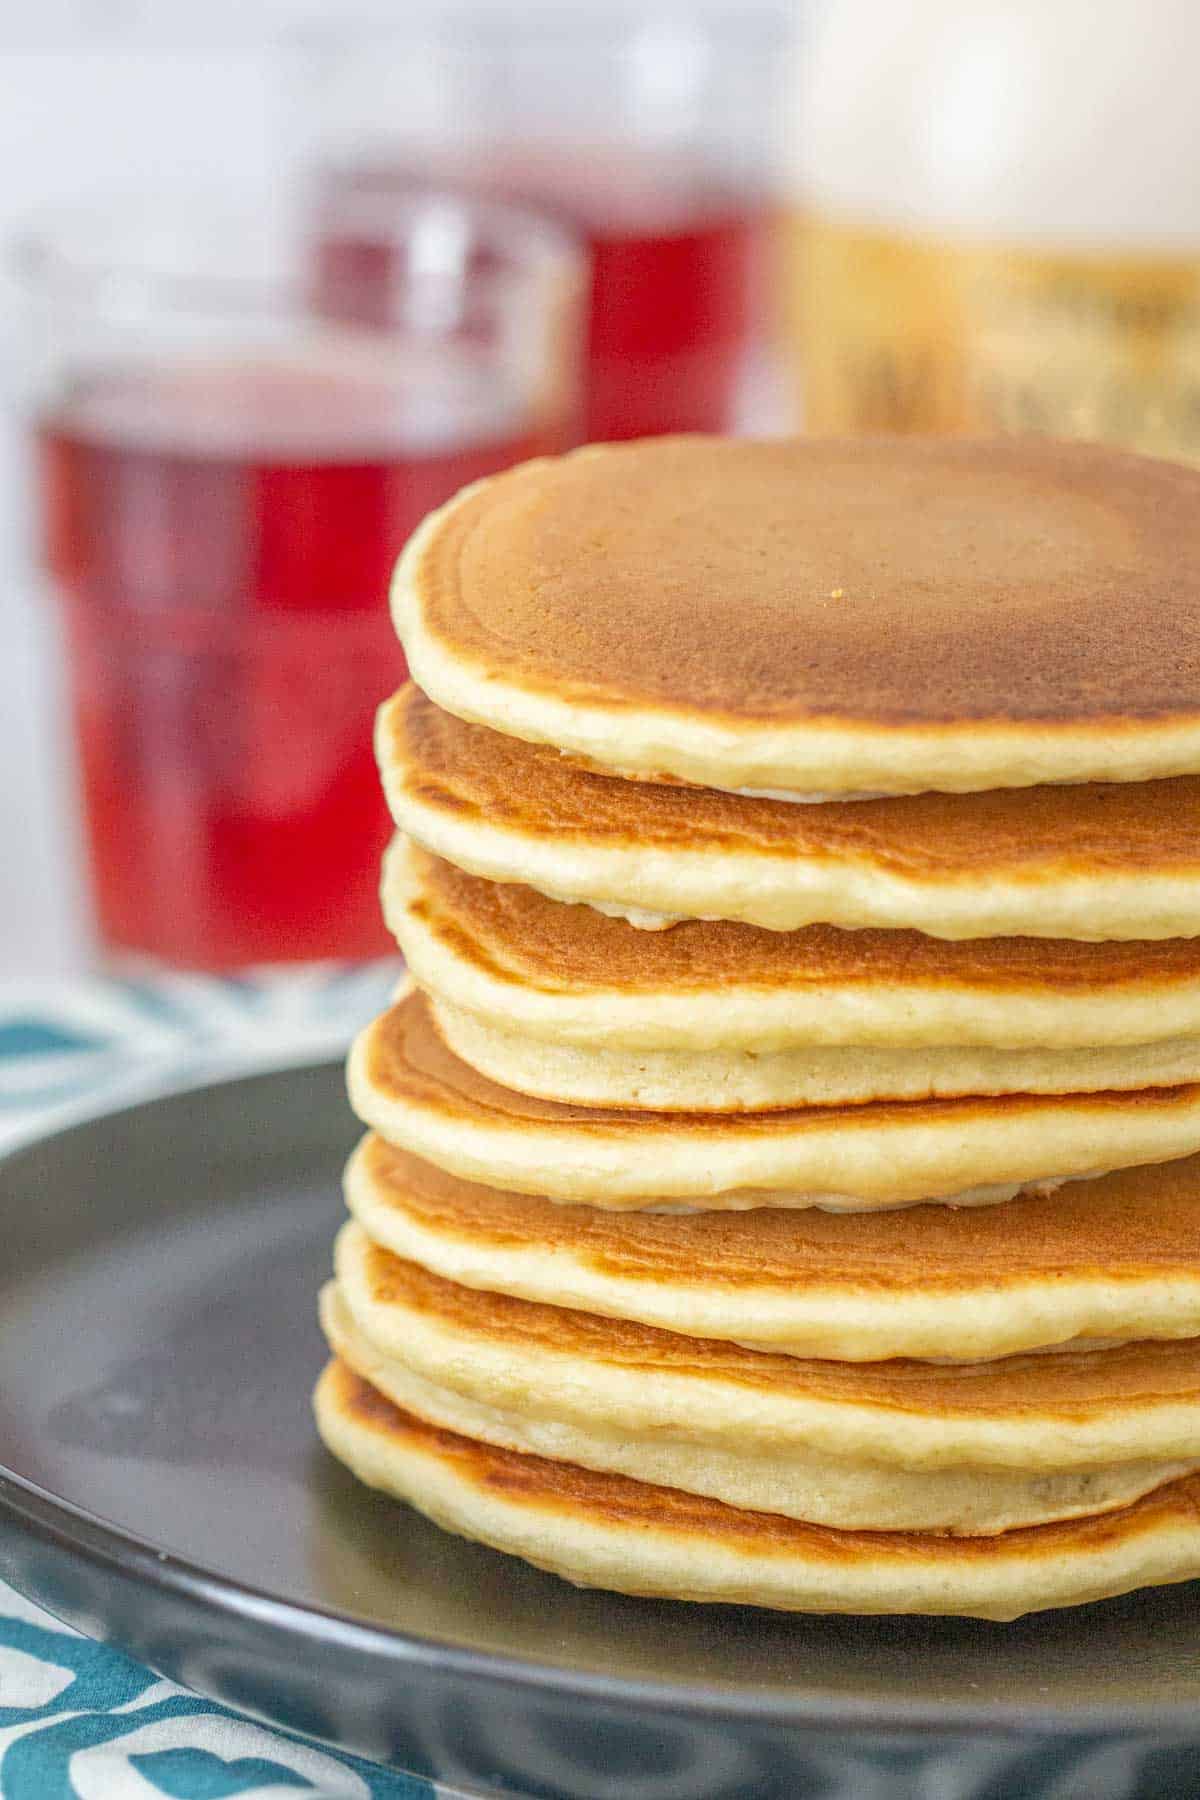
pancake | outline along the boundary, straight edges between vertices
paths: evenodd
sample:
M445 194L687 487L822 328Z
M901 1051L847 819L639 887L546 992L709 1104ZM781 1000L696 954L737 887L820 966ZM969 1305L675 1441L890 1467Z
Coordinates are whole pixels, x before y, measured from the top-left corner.
M959 1467L931 1473L827 1456L802 1447L749 1447L610 1430L595 1421L563 1421L526 1406L507 1409L479 1401L414 1371L409 1361L385 1357L359 1327L344 1295L330 1282L321 1295L321 1322L331 1349L343 1362L397 1406L430 1424L481 1442L710 1497L752 1511L763 1511L843 1529L944 1531L963 1536L992 1535L1010 1529L1113 1510L1196 1468L1200 1447L1186 1463L1133 1462L1053 1473ZM525 1373L536 1393L536 1366Z
M314 1400L318 1428L328 1448L364 1482L413 1504L445 1528L516 1555L580 1584L651 1596L756 1604L793 1610L962 1614L1008 1619L1034 1609L1080 1603L1146 1585L1186 1579L1200 1573L1200 1477L1174 1481L1116 1512L982 1538L916 1533L841 1532L559 1462L486 1445L421 1422L335 1359L320 1378Z
M761 1054L750 1051L634 1051L561 1046L513 1032L431 997L431 1012L438 1034L451 1050L476 1071L523 1094L584 1106L707 1113L749 1112L872 1101L1011 1094L1060 1094L1167 1087L1200 1081L1200 1038L1097 1050L1001 1051L965 1047L889 1050L849 1046Z
M564 906L519 883L497 883L474 877L397 836L386 857L382 893L385 915L419 984L497 1027L556 1044L608 1050L777 1052L789 1049L849 1045L891 1049L963 1045L994 1049L1083 1050L1200 1036L1200 938L1102 944L1035 938L986 939L949 944L917 932L845 931L818 925L787 934L737 923L686 921L664 932L644 932L586 906Z
M563 1205L462 1181L369 1135L349 1160L344 1188L351 1213L374 1242L452 1282L520 1299L797 1356L855 1363L920 1357L966 1362L1093 1340L1166 1340L1200 1337L1200 1158L1137 1169L996 1207L958 1209L935 1205L837 1218L819 1210L618 1214L587 1206Z
M553 898L619 910L637 923L661 925L676 917L727 919L787 932L817 923L920 931L950 940L1013 935L1091 940L1200 936L1200 777L957 795L940 794L817 806L624 780L576 769L557 752L454 719L410 686L380 708L375 744L395 823L423 847L475 875L530 885Z
M742 1454L781 1451L918 1472L960 1467L1051 1474L1159 1459L1200 1464L1200 1339L1130 1343L1093 1351L1053 1351L972 1364L939 1364L909 1359L863 1364L799 1359L671 1333L628 1322L525 1301L447 1281L375 1244L355 1221L347 1222L337 1240L334 1259L339 1296L356 1330L379 1357L481 1406L638 1439L706 1444Z
M1020 1189L1200 1152L1200 1086L1060 1096L1009 1096L790 1108L766 1113L718 1114L644 1112L574 1106L518 1094L478 1074L441 1042L424 995L412 990L359 1034L348 1060L348 1091L357 1116L389 1141L473 1182L607 1208L639 1209L686 1204L710 1208L823 1207L844 1211L899 1207L930 1199L982 1205L1010 1198Z
M988 443L931 439L765 442L678 438L602 447L528 464L468 489L424 524L400 560L393 587L393 611L415 680L449 712L642 779L667 775L715 788L833 794L965 791L1076 781L1128 781L1200 771L1200 472L1097 447L1020 438Z

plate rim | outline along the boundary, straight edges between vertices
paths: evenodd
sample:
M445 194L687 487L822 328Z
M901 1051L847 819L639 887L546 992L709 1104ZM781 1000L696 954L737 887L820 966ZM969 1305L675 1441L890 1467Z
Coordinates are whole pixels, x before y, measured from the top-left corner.
M727 1683L617 1675L446 1641L362 1620L343 1612L288 1598L172 1552L161 1551L127 1528L64 1498L0 1460L0 1520L30 1541L103 1574L110 1570L137 1585L209 1613L268 1624L294 1640L359 1650L382 1664L417 1664L428 1672L550 1696L557 1694L633 1710L795 1729L902 1731L941 1736L972 1732L1015 1737L1197 1737L1200 1705L1194 1698L1143 1702L1090 1701L1080 1706L1029 1700L910 1700L893 1696L831 1695L733 1688ZM111 1109L104 1109L0 1152L0 1179L10 1166L66 1136L214 1087L230 1088L302 1068L337 1070L340 1059L322 1055L302 1063L204 1074ZM12 1586L56 1617L53 1604L36 1592L28 1592L6 1572Z
M983 1730L1014 1736L1177 1736L1185 1723L1196 1729L1196 1704L1190 1701L1116 1705L1100 1702L1079 1708L1032 1702L910 1701L859 1696L829 1697L769 1690L756 1693L731 1690L720 1683L676 1682L606 1674L447 1642L354 1619L350 1615L294 1601L169 1552L154 1550L144 1539L52 1493L0 1463L0 1515L32 1539L98 1569L112 1567L140 1585L209 1610L262 1621L319 1646L328 1640L371 1653L385 1661L421 1664L426 1670L523 1689L712 1720L730 1719L786 1727L898 1729L933 1734Z

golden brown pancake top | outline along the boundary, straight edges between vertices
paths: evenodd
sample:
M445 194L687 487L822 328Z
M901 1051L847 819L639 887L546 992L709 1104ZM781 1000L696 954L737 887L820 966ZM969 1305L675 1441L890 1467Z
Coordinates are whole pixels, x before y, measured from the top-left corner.
M1160 1401L1200 1399L1200 1340L1141 1342L1100 1350L1013 1356L989 1363L939 1365L905 1358L859 1364L807 1359L743 1348L731 1343L687 1337L658 1328L496 1294L446 1280L374 1244L367 1245L364 1273L372 1301L382 1306L399 1305L476 1339L497 1340L534 1360L550 1351L645 1373L667 1373L726 1382L832 1403L861 1403L924 1416L1049 1417L1075 1421L1097 1414L1103 1418Z
M805 1106L757 1113L719 1114L668 1113L568 1104L522 1094L495 1083L458 1058L439 1036L425 994L413 990L369 1025L362 1039L368 1085L381 1097L417 1105L451 1118L468 1119L492 1129L526 1131L531 1125L568 1126L574 1133L598 1139L617 1131L623 1138L632 1127L651 1147L657 1135L686 1133L692 1139L714 1141L731 1134L740 1138L788 1135L835 1125L847 1133L914 1124L956 1127L978 1117L1008 1117L1017 1131L1024 1120L1068 1106L1106 1118L1129 1117L1144 1109L1191 1111L1200 1097L1200 1083L1164 1088L1064 1095L1010 1095Z
M562 1252L617 1280L734 1291L766 1287L890 1295L920 1288L951 1292L990 1291L1056 1277L1096 1277L1110 1283L1176 1274L1195 1280L1200 1239L1200 1156L1067 1184L1050 1195L1022 1195L1002 1205L958 1208L933 1203L891 1211L836 1215L809 1208L683 1213L613 1212L585 1205L561 1203L466 1182L370 1135L358 1155L376 1200L441 1238L505 1250Z
M733 1541L741 1552L795 1553L833 1563L867 1558L928 1559L940 1562L994 1562L999 1544L1026 1557L1051 1556L1114 1545L1157 1523L1179 1517L1194 1522L1200 1515L1200 1476L1188 1476L1160 1487L1132 1504L1101 1515L1012 1530L997 1538L953 1537L934 1533L845 1531L729 1506L718 1501L485 1444L427 1424L394 1404L338 1360L326 1376L340 1415L403 1450L432 1455L453 1466L460 1477L483 1494L582 1517L586 1522Z
M1200 472L1100 448L1030 439L987 442L897 439L762 442L676 437L520 467L500 477L453 510L427 548L415 575L428 625L450 650L523 687L577 704L642 705L745 723L852 721L875 725L949 725L970 721L1121 726L1200 714Z
M410 904L414 915L459 959L493 975L516 976L531 988L685 992L727 985L794 989L824 985L923 985L994 992L1016 987L1061 992L1200 979L1200 938L1098 943L1032 938L1005 938L946 941L913 931L844 930L822 924L784 933L737 922L685 920L668 931L648 932L583 905L563 904L520 884L495 882L471 875L413 845L410 851L421 888Z
M1200 869L1200 775L1136 783L1101 783L998 790L964 795L931 793L870 801L806 804L747 797L715 790L630 781L577 768L551 747L530 744L460 720L439 709L411 684L383 710L380 750L385 766L403 767L405 786L414 799L447 813L537 838L782 858L858 859L912 878L978 877L985 872L1035 875L1050 870L1087 872Z

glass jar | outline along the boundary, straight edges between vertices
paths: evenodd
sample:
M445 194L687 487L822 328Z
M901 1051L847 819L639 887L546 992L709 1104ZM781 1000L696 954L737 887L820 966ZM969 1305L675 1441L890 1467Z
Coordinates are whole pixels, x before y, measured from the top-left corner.
M388 198L419 178L536 206L579 232L591 252L592 284L586 339L584 436L597 441L676 431L722 431L735 426L764 333L766 279L776 217L778 88L785 32L779 11L751 6L719 12L651 14L572 8L456 10L385 25L339 16L336 35L308 34L307 114L312 119L313 219L325 266L344 270L357 259L363 314L371 311L371 277L383 278L384 262L372 252L371 220L385 220Z
M399 197L391 210L388 290L367 325L328 291L317 305L306 230L278 220L91 215L25 235L17 252L30 297L29 339L46 568L64 614L96 927L104 949L204 970L380 954L391 947L378 913L378 863L389 831L371 749L373 710L406 674L387 610L387 584L399 548L423 515L466 482L577 438L579 308L585 265L575 242L557 226L512 208L424 190Z
M914 0L902 8L881 8L870 0L835 0L825 11L796 82L795 230L792 266L793 340L807 423L813 431L1031 431L1111 441L1161 455L1200 461L1200 113L1195 92L1200 13L1188 0L1104 0Z

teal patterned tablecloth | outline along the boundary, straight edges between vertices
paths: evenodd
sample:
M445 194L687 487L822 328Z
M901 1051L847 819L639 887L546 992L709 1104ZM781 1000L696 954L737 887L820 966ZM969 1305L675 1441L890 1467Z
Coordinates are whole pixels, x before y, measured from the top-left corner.
M301 1793L311 1800L426 1800L446 1790L261 1726L187 1692L104 1645L81 1637L0 1583L0 1800L220 1800ZM354 969L328 968L270 978L220 981L189 977L0 989L0 1152L72 1122L220 1074L317 1060L342 1053L354 1029L382 1007L397 978L394 966L376 965Z

